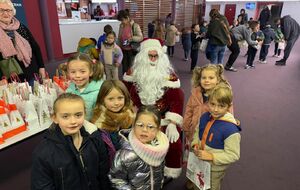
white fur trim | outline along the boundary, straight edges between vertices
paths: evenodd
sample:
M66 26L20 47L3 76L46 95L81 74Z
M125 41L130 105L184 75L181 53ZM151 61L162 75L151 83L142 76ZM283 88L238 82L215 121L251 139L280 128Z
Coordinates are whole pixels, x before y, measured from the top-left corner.
M172 121L181 126L183 122L183 117L180 115L174 112L167 112L165 115L165 119L171 120Z
M161 124L160 122L161 126L165 126L169 124L170 122L170 120L166 119L161 119Z
M85 119L83 125L86 131L90 134L91 134L97 130L97 126L94 124L86 120Z
M180 88L180 80L178 79L175 81L171 81L169 80L165 81L164 85L165 87L174 88Z
M133 76L131 75L127 75L125 72L123 76L124 81L131 82L135 82L133 80Z
M177 178L179 177L182 171L182 168L170 168L165 166L164 169L164 176L168 177Z

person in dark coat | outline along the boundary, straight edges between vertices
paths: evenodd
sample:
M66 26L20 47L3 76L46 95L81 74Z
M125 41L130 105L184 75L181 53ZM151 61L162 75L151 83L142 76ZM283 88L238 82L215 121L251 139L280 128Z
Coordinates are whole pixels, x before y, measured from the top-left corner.
M154 34L155 26L155 21L151 21L153 22L149 22L148 25L148 38L152 38Z
M185 28L182 30L181 41L182 39L182 44L184 52L184 60L187 61L188 61L188 58L190 55L192 43L191 38L191 29L189 28Z
M238 16L239 20L239 24L246 24L248 21L248 15L245 11L245 9L241 9L240 12L240 14Z
M85 111L84 101L80 96L70 93L66 93L59 96L56 100L53 107L54 111L52 118L54 122L47 131L44 138L40 144L38 145L33 153L31 180L31 190L101 190L110 189L110 183L108 178L109 166L107 148L101 139L101 135L99 130L90 135L84 128L87 124L84 119Z
M271 17L271 11L269 7L270 6L265 6L260 13L259 19L258 20L260 23L260 30L262 30L270 19Z
M296 20L293 19L290 15L286 15L280 19L280 23L282 32L284 34L284 38L286 42L286 46L284 50L284 56L282 60L276 61L275 65L282 66L286 65L286 62L295 43L299 37L300 33L300 27Z
M259 58L260 63L267 63L266 60L267 54L268 56L268 51L272 41L275 39L275 34L274 29L272 29L270 24L268 23L262 31L264 36L264 38L262 46L260 51Z

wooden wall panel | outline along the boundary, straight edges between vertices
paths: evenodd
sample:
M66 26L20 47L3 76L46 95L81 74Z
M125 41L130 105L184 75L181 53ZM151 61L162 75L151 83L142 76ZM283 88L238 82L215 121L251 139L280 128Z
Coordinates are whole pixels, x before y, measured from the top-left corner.
M189 27L193 24L193 20L194 12L195 11L194 8L195 1L193 0L186 0L186 3L184 17L185 15L184 21L184 25L185 27Z

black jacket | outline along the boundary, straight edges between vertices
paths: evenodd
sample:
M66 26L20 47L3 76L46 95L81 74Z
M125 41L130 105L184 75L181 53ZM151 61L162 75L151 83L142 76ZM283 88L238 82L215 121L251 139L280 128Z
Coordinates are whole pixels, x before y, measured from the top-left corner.
M270 28L271 27L267 27L262 30L262 31L264 35L264 40L263 44L266 45L270 45L271 43L275 38L275 34L274 29Z
M31 179L31 189L34 190L105 190L110 189L110 183L107 175L109 171L108 157L107 150L103 142L99 137L98 130L90 136L83 128L80 130L83 137L83 141L79 151L74 147L72 139L70 136L64 136L59 127L54 123L53 126L47 131L43 140L34 151L33 156L33 161Z
M287 15L281 18L281 28L282 32L284 35L285 40L289 40L296 39L299 37L300 33L300 27L296 20L295 20L289 15Z

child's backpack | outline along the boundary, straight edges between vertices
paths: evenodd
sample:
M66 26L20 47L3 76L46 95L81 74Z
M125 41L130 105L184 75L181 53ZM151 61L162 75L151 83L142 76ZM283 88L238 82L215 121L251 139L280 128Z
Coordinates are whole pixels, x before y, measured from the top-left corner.
M91 59L97 59L98 61L99 55L99 54L96 48L94 47L96 46L94 41L89 38L81 38L79 42L78 43L77 52L84 53L88 55Z

